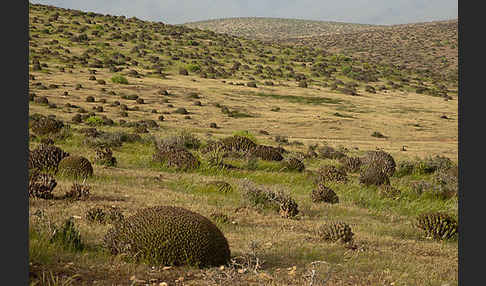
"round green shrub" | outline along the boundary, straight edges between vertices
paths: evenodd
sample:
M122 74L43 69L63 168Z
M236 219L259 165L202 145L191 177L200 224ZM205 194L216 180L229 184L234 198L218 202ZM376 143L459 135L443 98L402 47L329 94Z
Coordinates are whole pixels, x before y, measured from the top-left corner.
M93 169L91 164L89 160L81 156L75 155L70 155L60 161L58 167L60 175L64 176L77 178L84 179L93 176Z
M171 206L157 206L139 210L134 215L115 224L113 228L109 230L104 238L104 245L114 254L124 254L136 261L144 261L156 265L187 265L199 267L226 265L230 258L230 251L228 243L222 232L208 219L199 214L183 208Z

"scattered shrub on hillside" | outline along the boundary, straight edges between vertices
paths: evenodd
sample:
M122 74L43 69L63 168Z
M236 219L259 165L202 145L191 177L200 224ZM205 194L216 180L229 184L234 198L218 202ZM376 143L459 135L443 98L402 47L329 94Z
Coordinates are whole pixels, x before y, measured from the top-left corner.
M41 116L37 117L31 118L30 123L31 130L38 136L42 136L56 133L60 132L63 127L64 127L64 123L62 121L51 118L44 116Z
M321 158L328 159L338 159L342 158L346 156L343 152L335 150L335 149L329 146L324 146L322 147L317 149L318 156Z
M433 156L435 157L430 156L421 161L420 162L418 167L420 171L418 172L421 173L429 174L439 170L447 170L452 168L456 165L450 159L444 156L439 155Z
M194 169L199 167L200 163L196 157L190 152L184 148L165 144L159 142L156 145L156 149L153 155L153 160L164 165L169 168L175 168L179 170L187 170Z
M371 135L372 137L381 138L387 138L387 136L383 135L383 134L377 131L374 131Z
M94 163L101 165L113 167L116 166L117 162L115 157L113 157L113 154L111 149L107 147L103 147L99 148L95 148L95 156Z
M90 192L91 188L88 184L74 182L71 186L70 190L65 193L64 198L64 199L77 200L85 200L90 196Z
M56 146L49 144L40 144L37 148L30 152L29 161L29 165L31 168L35 168L42 171L50 171L57 172L59 163L64 158L69 156L69 153L65 152L60 148Z
M433 176L433 182L437 187L436 194L445 199L446 198L450 198L458 195L459 186L458 185L458 177L449 171L443 169L439 169L439 171L436 171Z
M252 156L268 161L282 161L284 158L281 153L281 149L275 147L262 145L257 145L257 146L250 150L249 153Z
M221 169L228 169L234 167L225 163L224 162L225 152L221 146L217 146L217 147L207 152L206 152L204 156L209 166Z
M339 199L337 195L333 190L328 187L327 187L322 183L318 183L316 188L313 189L311 193L311 198L312 202L316 203L323 202L334 204L339 202Z
M324 165L326 166L322 166L317 170L318 180L318 181L323 183L329 181L340 182L346 183L348 180L346 171L342 168L338 168L334 166L330 165Z
M388 176L393 176L394 173L396 168L396 164L394 159L393 158L390 154L380 150L378 151L368 151L365 156L361 158L363 165L372 165L378 168Z
M345 243L352 242L354 234L351 229L349 225L343 222L329 222L320 226L317 230L317 232L320 238L327 241L335 242L339 241Z
M36 169L31 169L33 170L29 170L29 174L28 189L29 197L33 197L47 199L52 199L53 197L52 193L54 189L57 185L57 183L53 176L49 174L43 173Z
M302 161L294 157L290 157L282 161L282 167L284 170L301 172L304 171L305 167L305 166Z
M108 231L104 238L104 244L112 254L124 254L136 261L143 261L153 265L186 265L202 267L225 265L230 260L230 251L228 243L222 232L209 220L201 215L183 208L170 206L157 206L139 210L132 216L121 221Z
M389 185L391 183L387 174L383 169L376 165L372 164L373 165L367 165L362 167L360 173L359 182L367 186L372 185L374 185L379 186L385 184L385 185Z
M362 164L361 159L358 157L349 157L345 156L347 157L342 157L339 161L347 172L354 173L359 171Z
M434 239L450 239L454 237L458 232L458 224L455 218L449 215L444 213L427 213L419 215L414 223L416 227L424 231L427 236Z
M415 169L416 169L416 162L408 161L399 161L397 165L396 172L395 170L394 176L399 178L405 176L413 174Z

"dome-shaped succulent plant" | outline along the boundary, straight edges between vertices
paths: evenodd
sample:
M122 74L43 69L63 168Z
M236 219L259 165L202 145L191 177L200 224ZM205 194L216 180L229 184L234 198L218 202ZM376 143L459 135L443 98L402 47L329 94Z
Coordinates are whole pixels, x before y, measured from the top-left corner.
M56 180L50 174L42 173L36 169L31 169L33 170L29 170L29 178L28 187L29 197L34 197L46 199L54 198L52 192L57 185Z
M132 216L118 222L109 230L104 239L104 245L114 254L125 254L137 261L145 261L151 264L162 265L188 265L201 267L222 265L227 263L230 258L230 251L228 243L221 231L208 219L196 213L183 208L171 206L157 206L139 210Z
M327 187L323 184L319 183L316 188L312 190L311 197L312 201L316 203L320 202L324 202L333 204L339 202L339 199L336 193L331 189Z
M301 172L305 169L305 165L298 159L294 157L290 157L282 162L282 166L287 170L294 170L300 172Z
M62 121L51 118L44 116L39 116L38 118L34 118L31 123L31 128L34 133L39 136L42 136L50 134L59 132L64 126L64 124Z
M326 165L320 167L317 172L318 178L319 181L324 182L328 181L343 182L347 182L347 179L348 180L346 171L342 168L338 168L334 166L330 165Z
M318 229L318 234L321 238L325 240L334 242L339 241L344 242L348 242L352 241L354 233L352 231L349 225L343 222L331 222L321 225Z
M372 165L379 169L385 174L388 176L393 176L394 173L396 168L396 164L394 158L389 154L381 150L377 151L371 151L367 152L365 156L361 158L361 162L362 161L364 165L368 165L370 166Z
M426 234L426 235L435 239L449 239L455 236L458 232L458 224L455 218L449 215L444 213L437 212L435 213L426 213L418 216L414 224L417 228L422 229Z
M362 184L369 186L370 185L374 185L379 186L385 184L385 185L389 185L390 183L389 178L385 171L375 165L366 165L361 168L359 180Z
M362 162L360 158L358 157L349 157L345 156L347 157L343 157L339 160L340 162L343 166L346 171L352 173L357 172L359 171L362 164Z
M69 156L69 153L65 152L60 148L51 144L41 144L29 154L29 164L28 162L29 169L34 168L41 170L52 171L57 171L60 161L65 158Z
M162 145L156 147L155 153L153 155L153 160L156 162L162 163L170 168L175 168L181 170L185 170L197 168L200 164L197 158L190 152L184 148L176 146L168 145Z
M258 145L248 138L243 136L236 135L234 136L225 138L220 141L222 144L225 151L242 151L246 152L252 150Z
M280 161L284 159L278 148L277 148L270 146L261 145L257 145L256 147L250 150L250 155L267 161Z
M63 176L72 177L76 179L85 179L93 175L93 169L91 164L89 160L84 157L76 155L71 155L59 161L59 174Z

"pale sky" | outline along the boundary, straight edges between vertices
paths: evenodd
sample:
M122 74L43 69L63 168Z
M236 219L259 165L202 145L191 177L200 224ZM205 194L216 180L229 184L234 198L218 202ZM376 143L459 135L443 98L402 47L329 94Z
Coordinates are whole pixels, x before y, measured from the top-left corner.
M378 24L382 25L411 23L453 19L458 18L458 0L452 0L318 0L185 0L33 0L29 2L104 14L133 16L143 20L160 21L169 24L181 24L189 22L220 18L243 17L260 17L293 18L313 20L332 21L368 24Z

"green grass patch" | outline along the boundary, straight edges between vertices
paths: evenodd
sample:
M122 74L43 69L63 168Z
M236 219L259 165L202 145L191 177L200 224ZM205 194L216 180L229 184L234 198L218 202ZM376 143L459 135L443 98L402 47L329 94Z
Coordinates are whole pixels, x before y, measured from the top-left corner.
M326 97L313 97L305 96L283 95L276 94L262 93L257 93L253 95L255 95L261 97L271 98L279 100L283 100L288 102L306 104L318 105L325 104L339 104L344 102L343 100L330 98Z
M127 84L129 83L127 79L124 77L120 75L116 75L112 77L111 80L114 83L123 84Z

